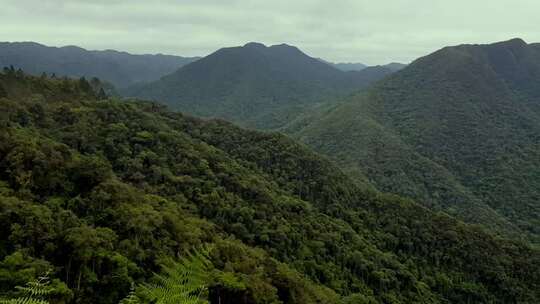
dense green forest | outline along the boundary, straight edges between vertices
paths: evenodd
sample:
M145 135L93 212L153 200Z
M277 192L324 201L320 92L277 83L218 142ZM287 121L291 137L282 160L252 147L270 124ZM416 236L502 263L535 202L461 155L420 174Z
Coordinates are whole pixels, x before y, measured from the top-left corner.
M297 48L286 44L269 46L258 43L249 43L241 47L223 48L152 83L133 86L121 92L126 96L132 96L164 102L173 109L200 116L226 119L245 126L261 129L275 129L289 123L301 114L320 103L331 101L364 87L392 73L394 70L383 66L369 67L361 71L344 72L307 55Z
M130 294L131 288L149 281L169 260L184 257L197 248L209 248L208 300L212 303L535 303L540 301L540 252L521 242L498 238L478 227L462 223L443 213L435 213L407 199L375 192L369 183L361 184L351 179L324 158L283 135L244 130L224 121L205 121L170 111L160 104L138 101L125 102L98 94L86 80L38 78L7 68L0 76L0 223L0 299L17 297L14 287L31 282L50 269L50 283L54 288L51 303L116 303Z
M370 182L379 190L409 197L436 211L441 210L468 222L482 224L501 234L518 238L527 238L536 243L540 242L540 82L540 52L538 48L519 39L488 45L465 45L446 48L419 59L401 71L391 75L367 90L349 98L340 105L313 113L297 120L285 130L318 151L332 157L346 172L360 180Z

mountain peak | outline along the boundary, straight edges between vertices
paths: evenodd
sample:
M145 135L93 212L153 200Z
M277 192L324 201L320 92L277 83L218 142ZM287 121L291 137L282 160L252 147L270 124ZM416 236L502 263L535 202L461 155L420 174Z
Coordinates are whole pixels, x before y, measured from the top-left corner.
M285 43L281 43L281 44L272 45L271 48L296 48L296 47Z
M250 42L246 44L245 43L244 48L266 48L266 45L263 44L258 42Z
M166 102L176 110L181 110L201 116L219 118L236 121L250 127L272 129L282 127L301 113L298 109L314 105L324 100L348 94L365 87L372 82L378 80L387 75L389 71L382 69L355 74L344 73L309 56L296 47L285 44L274 45L267 47L260 43L252 42L242 46L223 48L198 61L184 67L156 82L141 86L135 86L125 93L131 96Z
M60 49L67 50L76 51L85 52L86 50L78 46L72 45L68 45L60 47Z
M280 44L278 44L270 46L270 49L285 50L290 50L299 52L303 52L300 49L295 46L284 43Z
M525 42L522 38L516 37L518 38L514 38L507 41L508 42L514 43L527 44L526 41Z
M493 44L493 45L497 46L495 45L510 47L526 47L528 44L523 39L519 38L514 38L509 40Z

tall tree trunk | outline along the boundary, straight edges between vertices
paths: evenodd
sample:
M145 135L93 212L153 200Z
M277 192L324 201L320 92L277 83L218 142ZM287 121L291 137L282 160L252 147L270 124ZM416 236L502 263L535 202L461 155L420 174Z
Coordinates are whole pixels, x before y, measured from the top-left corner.
M77 291L81 290L80 289L81 280L82 274L82 269L83 265L81 265L79 269L78 280L77 287Z

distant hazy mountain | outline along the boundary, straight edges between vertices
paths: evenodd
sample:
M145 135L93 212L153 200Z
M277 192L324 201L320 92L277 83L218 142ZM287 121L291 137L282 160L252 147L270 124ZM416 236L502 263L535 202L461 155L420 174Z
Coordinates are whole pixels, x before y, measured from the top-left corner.
M23 70L28 73L37 75L45 72L49 74L54 73L59 76L82 77L96 77L109 82L118 87L125 87L140 82L148 82L157 80L163 76L173 72L182 66L198 59L166 55L133 55L128 53L111 50L101 51L89 51L76 46L56 47L50 47L32 42L0 42L0 67L12 65Z
M367 65L360 63L331 63L333 66L340 70L345 71L360 71L368 67Z
M406 67L408 65L406 64L399 63L395 62L391 62L393 63L390 63L382 66L394 71L398 71Z
M349 71L361 71L371 66L366 65L362 63L334 63L319 58L317 59L332 66L342 71L348 72ZM393 62L385 65L373 66L371 67L382 67L387 68L393 71L398 71L402 69L408 65L400 63Z
M296 47L283 44L268 47L258 43L249 43L242 47L223 48L204 58L185 66L174 73L148 85L135 86L126 91L126 95L163 101L175 109L202 116L225 118L248 126L260 128L277 128L292 120L307 107L361 89L391 73L390 69L379 67L369 68L359 72L343 72L305 54Z
M335 108L304 119L299 127L291 127L291 132L306 143L333 158L352 175L371 182L381 190L412 197L432 208L445 211L469 222L481 223L503 233L528 234L535 242L540 242L540 52L538 45L528 45L519 38L509 41L488 45L466 45L448 47L416 61L406 68L383 80L362 94L358 94Z

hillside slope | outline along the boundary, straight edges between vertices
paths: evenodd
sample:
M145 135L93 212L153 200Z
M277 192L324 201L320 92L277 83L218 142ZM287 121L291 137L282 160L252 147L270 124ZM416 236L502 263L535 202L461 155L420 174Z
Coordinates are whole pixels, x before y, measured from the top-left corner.
M285 136L244 130L222 121L205 121L171 112L158 104L97 99L94 92L77 82L34 78L7 71L7 75L0 74L0 219L3 224L0 228L0 292L6 292L43 269L52 267L54 278L67 297L71 292L75 303L114 303L129 291L130 283L145 281L164 257L172 257L205 243L215 244L211 256L216 269L210 291L225 303L485 303L534 303L540 301L540 253L520 242L498 239L478 228L464 224L444 214L436 214L408 200L364 190L328 161Z
M343 72L308 56L295 47L283 44L267 47L258 43L249 43L242 47L225 48L184 67L176 72L148 85L135 86L125 91L125 95L165 102L171 108L200 116L223 118L246 126L264 129L278 128L291 121L306 109L333 97L347 95L393 72L383 67L371 67L359 72Z
M28 73L38 76L45 72L50 75L54 73L58 76L97 78L111 83L119 89L136 83L154 81L175 71L182 66L199 59L165 55L134 55L113 50L99 51L90 51L74 46L58 47L51 47L31 42L0 42L0 68L12 66L19 68Z
M382 81L363 94L359 94L315 119L306 119L300 127L290 126L290 132L315 149L332 157L350 172L366 176L378 189L411 197L436 210L443 210L470 222L486 225L501 233L522 234L538 242L540 234L540 55L536 48L519 39L488 45L465 45L446 48L418 60L406 68Z

